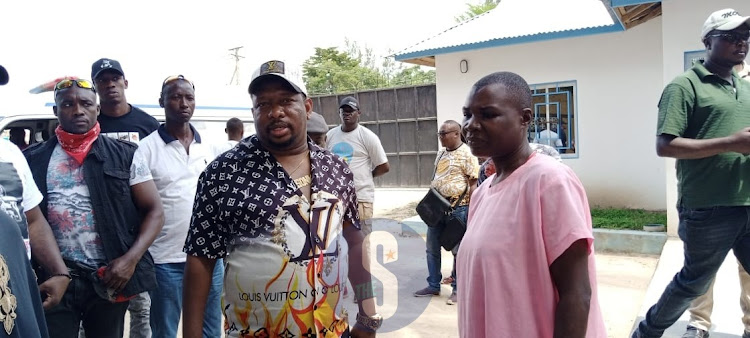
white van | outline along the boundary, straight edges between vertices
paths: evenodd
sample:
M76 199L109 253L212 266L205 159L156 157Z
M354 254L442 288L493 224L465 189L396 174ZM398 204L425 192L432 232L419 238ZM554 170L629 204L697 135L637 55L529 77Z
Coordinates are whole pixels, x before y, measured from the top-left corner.
M204 144L210 145L224 142L228 139L225 132L226 122L231 118L236 117L244 122L244 138L255 133L252 115L250 108L236 107L206 106L196 106L191 123L200 134ZM47 103L44 109L48 112L40 114L29 114L0 116L0 137L8 139L10 128L23 128L26 135L26 140L29 145L45 141L53 134L58 124L57 118L53 114L51 103ZM163 109L157 105L139 105L135 105L153 116L160 122L164 122L165 118Z

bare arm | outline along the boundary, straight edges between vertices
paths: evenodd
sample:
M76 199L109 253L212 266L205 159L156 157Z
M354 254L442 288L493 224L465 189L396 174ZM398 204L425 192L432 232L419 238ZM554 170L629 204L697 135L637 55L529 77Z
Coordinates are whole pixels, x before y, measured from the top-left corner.
M667 134L662 134L657 137L656 148L658 156L665 157L670 157L678 159L699 159L708 157L727 152L736 152L746 154L750 154L750 128L745 128L730 136L711 139L695 139L685 138Z
M572 338L585 337L586 335L591 296L591 289L588 266L588 244L586 239L580 239L575 242L550 265L550 272L559 296L559 300L555 314L554 338Z
M148 249L162 229L164 222L164 212L158 192L153 180L149 180L132 186L131 191L134 201L142 217L139 233L130 249L122 256L110 262L109 266L104 275L103 282L109 287L120 290L126 285L134 272L137 263Z
M31 245L33 259L41 265L50 275L63 274L68 274L68 270L64 263L50 226L38 206L37 206L25 212L28 224L30 245ZM48 309L59 303L69 283L70 279L64 276L54 276L42 283L39 287L42 293L48 295L43 300L43 308Z
M470 196L471 196L475 189L478 188L478 179L469 179L469 191L466 193Z
M389 164L390 163L386 162L382 164L377 166L372 172L372 174L373 178L381 176L389 172L390 168Z
M199 257L188 255L187 257L183 282L183 338L201 338L205 307L212 282L213 271L217 260L203 257Z

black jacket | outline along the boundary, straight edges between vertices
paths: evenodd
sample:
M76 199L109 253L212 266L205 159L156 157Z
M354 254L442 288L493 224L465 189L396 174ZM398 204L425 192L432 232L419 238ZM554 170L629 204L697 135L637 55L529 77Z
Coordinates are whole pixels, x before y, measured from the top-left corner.
M94 142L83 164L84 179L89 189L96 230L102 241L104 255L109 262L125 254L130 248L139 234L142 218L131 196L130 179L130 168L137 145L126 141L122 141L100 136ZM44 216L48 217L48 193L46 177L51 156L58 142L57 137L53 136L49 140L26 149L24 153L31 169L35 181L44 198L39 206ZM146 251L136 266L135 272L122 291L123 295L132 295L156 289L156 280L154 272L154 263L150 253Z

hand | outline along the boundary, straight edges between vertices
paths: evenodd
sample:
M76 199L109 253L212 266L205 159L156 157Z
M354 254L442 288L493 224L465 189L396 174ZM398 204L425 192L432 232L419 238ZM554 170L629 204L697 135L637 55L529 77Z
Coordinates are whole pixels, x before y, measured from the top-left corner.
M731 144L732 151L738 152L746 155L750 155L750 127L746 127L735 133L729 136Z
M376 337L376 332L363 327L361 324L358 323L354 325L354 326L350 331L350 336L353 338L372 338Z
M137 260L132 260L125 256L115 259L106 267L102 281L107 287L113 289L118 292L122 290L133 275L137 262Z
M46 298L42 299L43 301L42 305L45 310L52 308L60 302L70 282L69 278L65 276L53 276L45 281L39 285L39 289L42 295L46 295Z

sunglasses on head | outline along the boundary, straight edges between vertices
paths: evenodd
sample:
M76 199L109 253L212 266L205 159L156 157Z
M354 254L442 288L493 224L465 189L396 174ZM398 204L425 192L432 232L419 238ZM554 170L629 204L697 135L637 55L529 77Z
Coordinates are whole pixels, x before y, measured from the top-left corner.
M725 33L716 33L708 35L708 37L717 37L729 43L736 44L742 42L746 43L750 42L750 34Z
M81 79L76 80L72 79L66 79L62 80L55 85L55 91L71 88L75 84L78 88L89 89L95 92L96 91L93 85L90 81Z
M165 79L162 85L162 88L168 84L174 81L179 80L183 80L189 83L194 90L195 88L193 82L187 79L182 75L172 75L174 76L170 76Z

